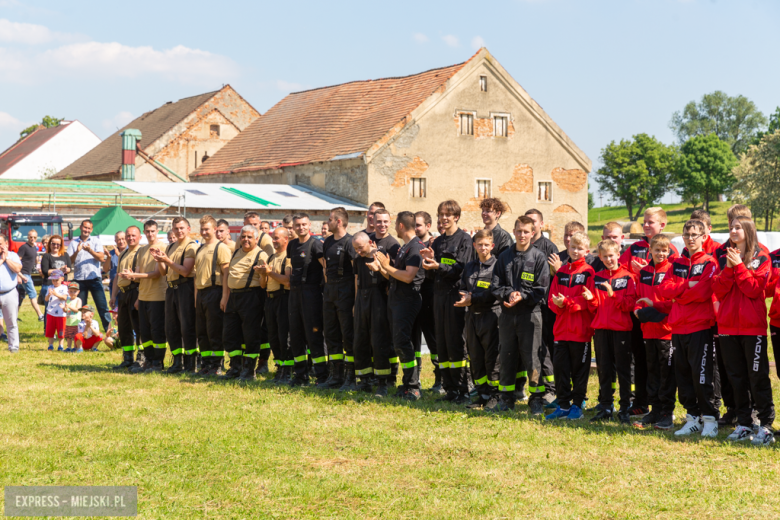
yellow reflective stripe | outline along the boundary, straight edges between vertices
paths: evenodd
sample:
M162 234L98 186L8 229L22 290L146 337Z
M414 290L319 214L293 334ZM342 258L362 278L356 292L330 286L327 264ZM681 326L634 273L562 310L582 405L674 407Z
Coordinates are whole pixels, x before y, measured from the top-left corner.
M377 369L373 372L377 375L390 375L391 373L391 369Z
M234 357L242 354L243 352L240 350L234 350L236 351L231 351L228 353L229 357Z
M294 361L295 363L304 362L306 361L307 357L306 355L304 355L300 356L294 357Z
M335 354L333 355L329 355L328 358L331 361L339 360L343 360L344 356L343 354Z
M466 366L467 362L464 360L465 361L450 362L449 366L451 367L449 368L461 368Z
M416 364L416 361L414 360L411 361L406 363L401 363L402 368L406 369L410 368L414 368Z
M143 343L142 346L143 347L145 348L153 345L153 341L150 340Z
M168 343L163 343L159 344L155 344L154 347L157 349L166 349L168 345L166 344Z
M283 366L284 362L280 360L276 359L274 359L274 363L277 367L282 366Z
M485 384L487 381L487 376L485 376L479 379L475 380L474 379L474 383L478 385Z
M213 351L211 355L214 356L224 357L225 351Z
M504 392L511 392L515 391L515 385L506 385L508 386L499 385L499 391Z
M314 358L312 359L312 363L316 364L323 363L327 361L327 357L325 356L321 356L323 357Z
M201 357L208 357L214 355L212 351L202 351L201 353Z
M516 378L523 378L523 377L527 378L527 371L521 371L516 374Z
M617 388L617 383L613 382L611 383L611 387L613 390Z
M123 350L126 351L134 351L136 346L132 345L128 347L127 346L123 347Z
M544 380L548 382L554 382L554 375L551 375L547 376L543 376Z
M441 258L440 263L440 264L449 265L454 265L458 262L454 259L446 258Z
M293 366L294 364L294 360L285 360L284 362L283 360L283 365L286 366Z
M244 358L245 357L252 359L255 359L259 357L259 353L255 353L257 354L244 354Z
M345 362L352 363L354 363L354 358L355 357L346 355L345 358Z
M306 355L311 355L311 351L307 348L306 353L308 354Z
M197 347L194 349L188 350L184 350L184 353L188 355L190 355L194 354L198 352L198 348Z
M631 384L631 391L634 392L635 390L635 385L633 384Z
M489 380L487 381L488 385L493 386L499 386L499 381L495 380Z
M182 348L177 349L172 351L171 352L172 355L176 355L184 352L184 349Z
M389 363L391 364L395 364L399 363L399 357L395 356L397 357L393 357L389 358Z
M260 350L266 349L270 349L270 343L263 343L260 348L262 349Z
M450 363L448 362L441 362L440 361L439 366L442 369L446 369L450 367Z
M372 367L370 367L360 370L356 370L355 373L358 376L360 376L373 373L374 371Z
M245 350L246 349L246 345L244 344L242 344L241 347L242 350Z
M438 355L436 354L431 354L430 356L431 360L438 360Z

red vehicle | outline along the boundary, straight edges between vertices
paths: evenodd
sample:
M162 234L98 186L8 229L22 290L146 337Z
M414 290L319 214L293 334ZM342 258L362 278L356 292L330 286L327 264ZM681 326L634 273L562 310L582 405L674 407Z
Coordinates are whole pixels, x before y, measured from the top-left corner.
M38 235L38 243L39 257L32 277L37 283L40 279L39 266L42 246L41 241L44 236L60 235L69 240L72 236L72 223L63 223L62 217L56 213L22 213L0 214L0 232L7 237L10 251L16 252L26 242L29 231L35 229ZM67 228L67 233L63 231Z

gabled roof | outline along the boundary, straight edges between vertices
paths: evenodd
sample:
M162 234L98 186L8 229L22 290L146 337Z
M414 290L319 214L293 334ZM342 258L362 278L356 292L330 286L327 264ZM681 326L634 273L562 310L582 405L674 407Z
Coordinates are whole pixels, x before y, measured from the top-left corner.
M468 62L404 77L353 82L290 94L278 103L227 144L192 174L190 178L204 175L279 168L288 165L332 160L335 157L364 153L391 129L440 88Z
M32 153L48 141L68 127L69 122L63 122L55 127L48 128L40 126L30 134L10 147L0 155L0 176L20 161Z
M121 167L122 147L122 140L119 135L126 129L131 128L140 130L142 134L141 148L144 149L153 143L165 133L218 93L220 91L215 91L182 99L176 102L169 102L156 109L144 114L110 136L89 152L55 175L53 179L63 179L67 178L76 179L82 177L119 172Z

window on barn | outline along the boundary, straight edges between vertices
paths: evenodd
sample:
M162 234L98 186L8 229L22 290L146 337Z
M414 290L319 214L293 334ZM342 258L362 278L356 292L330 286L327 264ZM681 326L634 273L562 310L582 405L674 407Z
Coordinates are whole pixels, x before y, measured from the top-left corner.
M491 188L491 184L492 184L490 179L476 179L475 192L475 196L479 199L490 198L492 195Z
M508 117L504 115L496 115L493 117L494 127L494 137L508 137Z
M542 202L552 202L552 182L548 181L539 181L537 189L537 201Z
M473 114L465 113L460 113L460 135L474 135L473 124Z
M410 196L413 198L426 198L426 178L410 178L410 188L411 192Z
M215 137L220 137L220 125L216 124L217 125L210 125L210 133L212 138Z
M487 92L487 77L483 75L484 76L480 76L480 81L479 79L480 86L480 90L483 92Z

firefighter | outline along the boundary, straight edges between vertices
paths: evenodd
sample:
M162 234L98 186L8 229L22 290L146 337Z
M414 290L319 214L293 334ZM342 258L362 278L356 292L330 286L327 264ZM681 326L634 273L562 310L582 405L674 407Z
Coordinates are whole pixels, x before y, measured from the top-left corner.
M141 230L136 226L130 226L125 233L127 246L120 256L118 262L116 283L113 284L110 302L110 309L117 308L117 324L119 340L123 350L123 362L113 369L118 370L128 369L133 365L137 366L145 364L143 350L139 348L138 359L134 364L134 352L140 344L140 335L138 311L136 307L139 283L122 274L126 271L134 272L137 264Z
M183 217L174 217L171 228L177 240L169 245L164 253L154 249L150 252L158 264L161 275L165 277L167 288L165 297L166 335L174 362L165 373L174 374L185 372L195 373L197 369L197 340L195 320L195 299L194 268L197 243L190 236L191 228L188 220Z
M266 264L269 256L258 247L259 231L253 226L247 225L242 228L240 236L240 246L234 253L229 264L227 284L223 283L222 298L219 306L224 311L223 326L223 343L229 352L241 351L242 340L246 347L242 354L231 357L231 370L241 367L238 376L233 372L226 373L224 377L246 382L256 380L256 368L261 346L260 330L257 319L263 315L264 299L264 292L260 286L260 272L255 267Z
M274 253L268 260L267 264L258 268L261 275L260 284L266 291L266 296L264 314L268 328L270 345L277 369L273 380L274 384L288 384L292 375L293 359L289 342L289 317L288 313L289 287L289 275L286 270L290 263L287 254L287 246L289 242L289 233L287 229L279 226L272 234Z
M376 202L371 206L375 207L372 220L374 229L373 234L369 234L369 236L376 246L377 250L389 256L392 266L398 250L400 249L400 245L396 239L390 235L390 231L391 221L389 211L384 208L379 206L382 203ZM395 387L397 379L399 358L392 351L390 359L391 374L387 380L389 386ZM389 288L389 283L385 286Z
M416 352L421 352L422 336L424 335L427 346L430 352L430 358L434 371L434 384L429 390L435 394L441 395L445 393L442 387L440 366L439 365L435 332L435 318L433 308L434 285L435 271L429 270L425 272L425 277L421 289L422 305L413 334L413 340ZM432 224L432 219L430 214L424 211L420 211L415 214L415 234L426 247L430 247L434 239L429 232Z
M258 241L258 245L266 254L270 258L274 253L273 241L270 235L263 228L263 222L255 211L250 211L244 214L244 225L251 225L259 231L260 237ZM268 373L268 361L271 351L268 336L268 329L264 314L260 321L261 350L258 364L257 373L261 374ZM261 289L264 293L266 289Z

